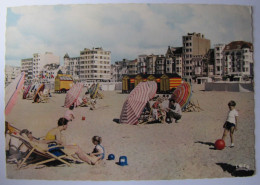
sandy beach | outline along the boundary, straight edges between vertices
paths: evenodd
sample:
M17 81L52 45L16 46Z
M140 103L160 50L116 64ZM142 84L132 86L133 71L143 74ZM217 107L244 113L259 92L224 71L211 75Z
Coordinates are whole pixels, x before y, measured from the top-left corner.
M255 170L255 140L254 131L255 127L254 104L254 93L204 91L204 85L193 85L193 89L192 100L196 103L198 102L203 111L197 112L184 112L180 123L164 124L145 124L135 125L119 124L112 120L119 119L123 103L129 94L123 94L119 91L101 91L104 95L104 99L97 99L96 110L90 110L89 107L83 107L75 108L74 111L76 117L69 125L67 130L63 132L67 144L78 144L86 152L91 152L94 146L90 139L95 135L100 135L103 139L102 145L105 147L106 154L105 159L102 163L93 166L86 164L74 164L70 167L65 166L45 167L40 169L30 168L22 169L18 170L15 164L6 164L6 170L7 178L14 179L71 180L100 180L104 181L109 180L158 180L181 179L197 179L212 178L233 177L227 168L230 166L235 166L239 164L246 164L250 166L250 169ZM63 116L66 110L63 106L66 94L53 94L48 103L34 103L30 100L22 100L20 97L10 114L6 116L6 120L18 128L22 129L26 128L32 131L34 136L39 137L43 136L52 128L56 127L58 119ZM237 102L236 108L239 113L239 120L238 131L235 132L235 147L231 148L227 147L223 150L214 150L214 142L218 139L222 137L223 131L222 127L226 119L228 108L227 104L231 99ZM128 162L128 166L120 166L115 163L118 162L119 156L127 156ZM106 160L109 153L115 154L115 160ZM227 136L226 145L230 146L230 140ZM86 120L82 120L82 116L86 116ZM81 97L86 90L86 89L83 89Z

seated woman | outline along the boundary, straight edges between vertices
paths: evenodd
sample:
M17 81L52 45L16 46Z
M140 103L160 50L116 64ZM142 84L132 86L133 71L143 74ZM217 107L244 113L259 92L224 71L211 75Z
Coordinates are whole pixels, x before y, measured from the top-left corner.
M58 121L58 127L51 129L47 134L45 138L46 141L54 141L58 143L59 144L63 145L64 149L63 149L65 153L72 156L76 158L75 154L77 155L79 159L89 164L95 164L95 161L92 161L90 157L77 145L66 145L63 139L62 138L61 132L64 130L66 130L68 126L68 120L65 118L60 118Z

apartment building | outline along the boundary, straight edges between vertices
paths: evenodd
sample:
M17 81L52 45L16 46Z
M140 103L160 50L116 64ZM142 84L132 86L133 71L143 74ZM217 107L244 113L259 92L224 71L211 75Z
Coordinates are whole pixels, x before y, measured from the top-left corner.
M25 83L31 83L33 79L33 58L28 58L26 59L21 59L21 72L24 72L25 74Z
M196 76L195 73L195 68L197 67L196 71L203 71L203 69L197 69L202 67L201 63L204 55L205 56L207 54L210 48L210 40L205 38L203 34L193 32L195 33L189 33L186 35L182 37L183 47L183 76L190 76L188 77Z
M147 55L139 55L137 59L138 60L137 64L138 62L137 67L137 73L139 74L143 74L147 73L147 69L146 62Z
M80 81L93 82L110 81L111 77L110 71L111 63L111 53L110 51L106 51L101 47L97 47L99 48L95 48L89 49L86 48L82 51L80 51L80 55L79 66L80 69L79 73L79 77Z
M167 51L165 55L167 63L168 63L168 60L170 64L170 61L172 65L171 67L171 71L166 72L169 73L176 73L181 76L182 76L182 68L183 58L182 47L171 47L169 45Z
M225 47L225 44L217 44L215 45L214 46L214 59L215 57L214 66L214 74L217 76L222 76L224 73L224 60L223 51Z
M47 64L55 64L60 65L60 57L55 55L51 52L46 52L43 54L37 53L33 54L33 62L32 75L33 79L35 79L37 80L41 78L40 72L42 71L44 66Z
M225 46L223 50L224 64L224 75L243 76L253 76L253 51L253 47L252 43L243 41L233 41Z
M17 76L21 74L21 68L17 66L15 66L5 65L5 86L6 86L12 82Z
M146 59L146 66L147 74L155 74L156 70L156 59L158 56L159 55L150 54L152 55L148 55Z
M133 75L138 73L137 69L138 67L137 68L138 62L138 61L136 58L135 60L129 61L128 63L127 70L128 68L128 73L129 75Z
M69 57L68 53L66 53L64 57L64 66L66 73L67 74L68 74L72 75L73 79L78 78L79 80L80 72L80 57Z

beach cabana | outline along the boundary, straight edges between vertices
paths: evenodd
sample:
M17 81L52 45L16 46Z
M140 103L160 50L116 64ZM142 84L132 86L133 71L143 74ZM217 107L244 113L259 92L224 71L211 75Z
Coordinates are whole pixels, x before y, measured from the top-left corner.
M145 82L140 82L133 90L129 95L123 105L123 106L120 117L120 123L130 124L134 125L138 124L138 120L147 102L155 96L157 88L157 86L156 82L152 81L149 81Z
M160 92L166 92L170 90L169 77L168 76L164 74L164 75L161 76L160 81Z
M137 75L135 78L135 83L134 81L135 87L139 84L139 83L144 81L143 77L141 75Z

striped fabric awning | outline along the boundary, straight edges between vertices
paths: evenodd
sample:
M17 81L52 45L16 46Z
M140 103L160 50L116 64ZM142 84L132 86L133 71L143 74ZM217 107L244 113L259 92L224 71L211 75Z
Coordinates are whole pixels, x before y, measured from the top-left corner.
M82 83L79 83L75 84L71 87L69 91L67 91L64 104L64 107L68 108L77 101L78 98L82 90L83 86L83 84Z
M156 82L152 81L149 81L145 82L140 82L131 92L124 103L121 113L120 118L120 123L130 124L134 125L138 124L138 119L140 116L147 102L155 96L157 90L157 86Z
M171 78L169 81L170 85L170 89L175 88L177 87L181 84L182 80L181 78Z
M192 93L192 88L190 84L191 83L185 82L184 82L176 88L173 93L171 98L175 99L176 102L180 104L181 108L184 110L188 104L190 100Z
M25 74L23 71L20 75L15 78L15 80L10 83L5 89L5 115L8 115L11 111L16 102L17 98L18 98L18 94L23 87L25 78Z

